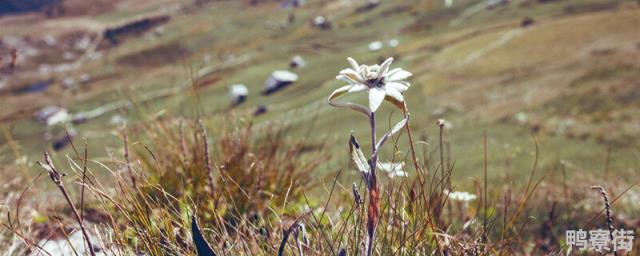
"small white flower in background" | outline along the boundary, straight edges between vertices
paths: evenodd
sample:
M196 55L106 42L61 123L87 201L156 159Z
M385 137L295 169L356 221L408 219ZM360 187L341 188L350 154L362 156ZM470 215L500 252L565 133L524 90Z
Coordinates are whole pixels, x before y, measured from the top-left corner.
M381 170L386 172L391 177L406 177L409 175L408 174L405 170L404 172L405 162L399 162L395 163L391 162L387 162L383 163L378 163L378 165Z
M437 121L437 125L442 128L446 130L450 130L452 128L452 124L448 121L444 119L438 119Z
M349 84L334 91L329 98L330 103L334 99L346 93L358 92L367 90L369 94L369 111L375 112L385 99L393 103L400 108L404 110L404 98L402 93L410 87L410 83L405 80L411 76L411 73L401 68L397 68L389 70L390 66L394 58L389 58L380 65L360 65L352 58L347 58L353 68L343 69L336 78Z
M474 200L478 197L477 196L473 194L467 192L461 191L456 191L449 193L449 199L450 199L454 201L461 201L466 202Z

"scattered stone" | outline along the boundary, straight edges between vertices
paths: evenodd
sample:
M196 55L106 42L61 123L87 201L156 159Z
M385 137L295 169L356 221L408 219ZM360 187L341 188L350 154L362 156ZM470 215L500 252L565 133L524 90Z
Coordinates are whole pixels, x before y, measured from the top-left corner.
M85 73L80 76L79 81L80 83L84 83L88 82L91 78L91 76L89 74Z
M52 148L56 151L62 150L72 142L73 138L77 135L77 131L73 128L66 130L61 136L53 141Z
M528 117L527 113L523 112L518 112L514 117L516 121L522 124L527 123L528 119Z
M164 27L160 26L161 27L158 27L154 30L153 35L157 37L161 37L163 35L165 31Z
M379 0L368 0L366 5L360 7L355 11L360 12L366 12L371 10L379 6Z
M110 124L116 126L120 126L126 124L127 120L126 118L118 114L114 114L116 115L112 115L109 121Z
M103 34L104 41L100 44L102 44L100 48L111 47L119 44L127 38L127 37L132 36L139 35L155 27L165 23L170 20L170 16L166 15L162 15L158 16L148 17L142 19L130 22L117 27L106 29Z
M72 89L75 84L75 79L71 78L72 77L68 77L64 79L63 79L62 83L62 87L65 89Z
M489 10L499 7L502 7L508 5L510 2L510 0L487 0L486 3L486 9Z
M284 70L275 70L271 75L265 82L265 88L262 93L265 95L268 95L280 90L288 86L294 82L298 80L298 75L292 72Z
M301 68L307 65L306 64L305 60L299 55L297 55L293 57L290 62L289 65L291 68Z
M288 0L282 3L282 5L283 8L297 8L302 6L306 3L305 2L304 0Z
M15 89L11 92L15 95L18 95L32 93L41 92L46 90L50 86L53 84L54 80L41 80L43 81L38 81L36 82L20 88Z
M290 14L289 12L288 18L288 20L287 18L289 24L293 24L295 22L296 18L295 14L292 11Z
M448 8L452 7L453 5L453 0L444 0L445 4L445 7Z
M394 48L398 46L399 45L399 41L396 39L392 39L388 41L388 46L392 48Z
M45 35L43 39L44 43L51 47L56 46L58 41L57 40L56 38L50 35Z
M264 105L259 105L256 109L253 114L253 116L259 116L264 114L268 111L266 106Z
M80 113L73 114L71 118L71 122L74 124L81 124L86 122L91 118L84 112L78 112Z
M332 28L332 24L329 22L325 16L316 16L313 20L312 22L312 26L318 28L322 30L328 30Z
M232 101L232 105L236 106L246 101L246 100L248 96L249 92L248 88L243 84L236 84L231 86L229 91L229 95Z
M210 54L207 54L203 55L203 61L206 65L207 64L211 61L211 56Z
M85 35L80 40L76 41L75 45L74 46L76 50L80 50L83 51L88 49L91 45L91 39L90 37Z
M74 54L71 52L64 52L62 57L63 57L64 60L72 60L76 58L75 54Z
M48 8L62 4L62 0L4 0L0 2L0 15L9 14L16 14L46 10Z
M526 18L525 16L521 22L521 27L525 27L533 25L535 22L533 18L527 16Z
M371 42L368 46L368 49L371 51L378 51L382 49L384 45L383 44L381 41L373 41L375 42Z
M47 126L51 126L60 123L68 121L72 118L71 117L66 109L61 107L55 106L48 106L35 113L35 119L39 122Z

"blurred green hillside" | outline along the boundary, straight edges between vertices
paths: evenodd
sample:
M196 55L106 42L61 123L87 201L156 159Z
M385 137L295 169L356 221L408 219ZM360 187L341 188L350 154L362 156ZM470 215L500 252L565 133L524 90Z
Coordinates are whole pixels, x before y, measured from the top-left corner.
M350 56L362 63L373 64L391 56L396 59L393 65L412 71L411 87L406 93L414 136L425 143L418 143L418 151L430 155L437 150L438 128L435 121L441 117L452 123L446 134L459 186L470 186L482 168L482 133L488 133L490 177L496 182L509 178L517 180L531 169L535 153L535 140L539 145L539 166L550 171L562 161L575 176L584 171L599 173L608 168L621 176L634 174L640 161L640 8L636 1L570 0L547 1L515 0L489 7L486 1L459 0L447 9L442 1L384 1L372 8L364 8L366 1L310 1L298 8L284 8L280 1L182 1L178 0L144 1L110 1L92 15L84 15L69 1L68 8L76 12L54 17L32 14L1 17L2 56L8 56L8 41L18 39L38 51L38 55L22 55L13 73L2 73L4 86L0 91L0 127L4 133L0 140L0 161L6 163L39 160L42 151L51 150L51 140L47 140L47 132L55 138L64 131L63 126L46 127L33 120L32 115L42 107L56 104L75 114L122 100L133 103L81 124L65 124L78 132L74 143L82 144L85 137L93 155L105 158L119 154L122 145L114 115L127 120L129 134L144 142L143 126L150 121L176 122L181 118L202 117L215 140L215 131L238 119L251 121L257 133L272 127L287 128L287 136L304 138L310 145L325 144L323 150L333 156L321 169L329 171L345 168L347 161L347 139L352 129L358 137L366 138L366 121L354 112L331 108L326 103L327 96L342 84L334 76L348 65L346 58ZM115 45L103 44L103 31L134 21L168 14L169 21L142 32L125 36ZM275 70L290 70L299 75L299 80L287 88L268 96L261 95L265 80ZM232 109L227 87L239 83L246 84L250 91L247 101ZM59 49L79 37L87 37L95 48L74 52L73 57L65 58ZM42 92L18 94L11 92L28 84L49 79L54 83ZM380 120L389 120L389 127L402 115L387 105L381 111ZM329 30L311 25L316 16L324 16L332 24ZM296 54L306 61L305 67L289 68L289 62ZM252 114L258 105L265 105L269 112L254 118ZM369 43L379 40L385 47L376 51L369 50ZM391 146L382 155L386 162L395 156ZM73 150L68 147L56 153L58 160ZM46 44L49 37L57 40L57 47ZM395 158L404 158L408 152L396 152ZM74 63L70 69L59 67L63 63ZM366 98L361 95L347 98L358 101ZM53 70L59 71L43 72L43 63ZM390 40L397 40L397 47L387 45ZM610 154L610 167L603 166ZM406 146L404 136L398 143Z

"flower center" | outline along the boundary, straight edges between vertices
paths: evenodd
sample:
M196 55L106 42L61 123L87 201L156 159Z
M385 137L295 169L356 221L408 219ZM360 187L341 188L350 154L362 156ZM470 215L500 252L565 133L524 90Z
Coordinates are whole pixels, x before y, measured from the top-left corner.
M381 88L385 85L384 81L384 77L379 77L377 78L369 79L366 81L366 85L370 88Z

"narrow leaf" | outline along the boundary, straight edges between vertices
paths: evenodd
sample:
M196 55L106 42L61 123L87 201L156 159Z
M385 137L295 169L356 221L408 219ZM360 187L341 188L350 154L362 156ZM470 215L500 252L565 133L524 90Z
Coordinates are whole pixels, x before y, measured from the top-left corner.
M193 240L196 247L197 253L198 256L216 256L216 255L211 247L208 243L204 238L197 223L195 215L193 216L192 217L192 221L191 228Z
M355 164L359 171L365 174L369 174L370 172L370 168L366 159L361 149L359 144L356 139L353 135L351 135L350 140L350 148L351 156Z
M392 129L386 132L377 144L375 149L374 156L376 156L378 151L389 138L393 135L398 132L403 128L405 127L408 121L409 117L408 116L397 123L396 123Z

